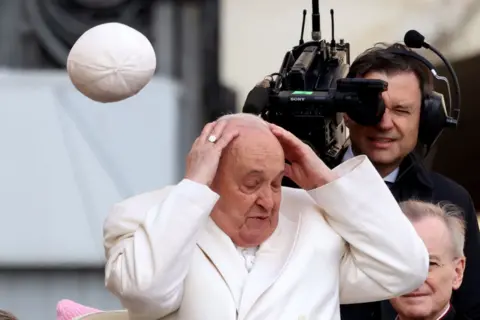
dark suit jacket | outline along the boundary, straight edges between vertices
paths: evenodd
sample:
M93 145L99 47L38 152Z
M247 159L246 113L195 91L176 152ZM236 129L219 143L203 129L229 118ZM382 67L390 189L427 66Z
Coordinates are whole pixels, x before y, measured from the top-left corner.
M449 311L442 317L438 320L471 320L471 319L457 313L453 307L450 307Z
M455 308L450 308L449 312L443 317L439 320L471 320L471 319L466 317L466 316L456 313L457 312L453 309Z

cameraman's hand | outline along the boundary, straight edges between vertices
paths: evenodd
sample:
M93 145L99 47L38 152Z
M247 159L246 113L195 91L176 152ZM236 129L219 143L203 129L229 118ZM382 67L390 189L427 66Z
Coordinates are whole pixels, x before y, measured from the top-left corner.
M223 149L238 136L238 131L227 127L227 121L216 122L208 123L203 129L200 136L195 140L187 157L185 178L205 185L210 186L216 174L219 162ZM213 142L209 141L209 137L213 136L216 140Z
M278 139L284 149L285 157L291 164L286 164L285 171L285 175L303 189L308 190L314 189L322 186L334 180L339 177L329 169L324 163L315 153L310 146L304 143L290 132L280 127L273 124L269 124L271 131Z

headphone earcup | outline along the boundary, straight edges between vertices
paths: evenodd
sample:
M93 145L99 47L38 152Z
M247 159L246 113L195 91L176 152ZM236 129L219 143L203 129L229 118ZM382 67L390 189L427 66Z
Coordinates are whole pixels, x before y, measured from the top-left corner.
M447 117L443 102L441 97L436 95L428 95L424 98L420 116L419 135L419 141L424 144L430 147L434 143L441 133L446 126L447 121Z

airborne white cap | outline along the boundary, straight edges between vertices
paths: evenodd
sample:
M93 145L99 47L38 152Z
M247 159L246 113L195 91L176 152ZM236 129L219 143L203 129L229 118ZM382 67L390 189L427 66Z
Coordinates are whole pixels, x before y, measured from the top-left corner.
M134 96L147 85L153 76L156 68L156 56L152 44L143 34L132 28L120 23L106 23L94 27L88 30L79 38L70 51L67 61L67 70L72 82L77 89L86 96L95 101L104 103L115 102Z

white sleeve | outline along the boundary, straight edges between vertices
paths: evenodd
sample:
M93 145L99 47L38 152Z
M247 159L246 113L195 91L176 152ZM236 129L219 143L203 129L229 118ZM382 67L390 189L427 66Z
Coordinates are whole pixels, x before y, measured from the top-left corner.
M176 311L181 303L183 292L183 285L196 246L197 234L204 227L219 196L206 186L189 180L183 180L176 186L158 191L154 195L148 194L138 196L115 205L104 223L104 239L107 261L105 271L105 282L108 289L121 300L122 304L130 312L130 319L158 319Z
M403 213L383 180L366 156L358 156L342 164L333 170L341 175L338 179L322 187L309 191L316 203L323 208L325 216L330 225L347 243L340 270L340 304L360 303L383 300L407 293L419 287L425 280L428 274L429 262L427 249L410 222Z

